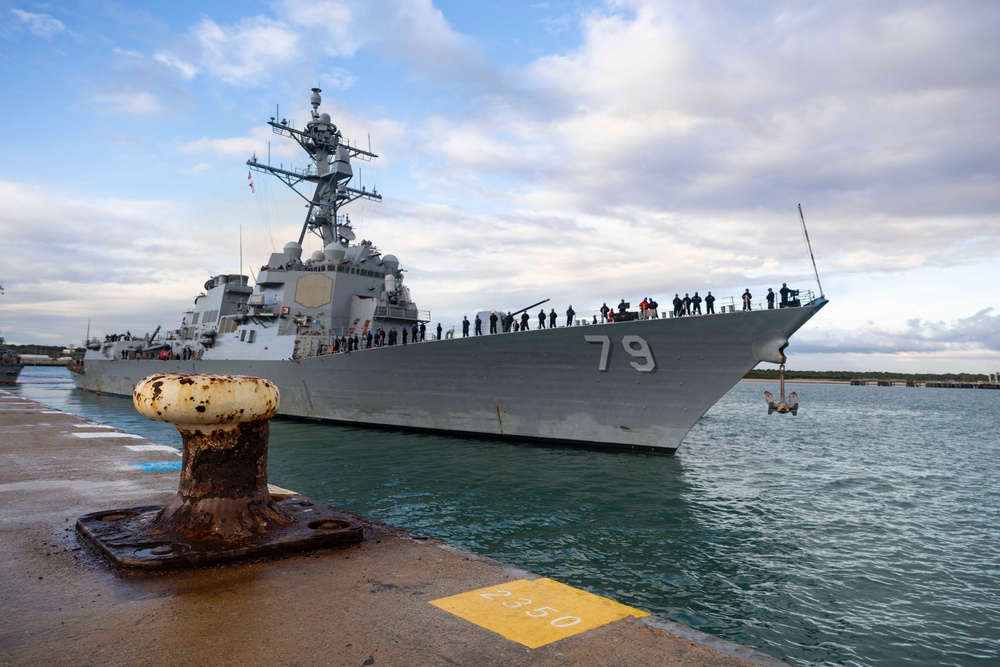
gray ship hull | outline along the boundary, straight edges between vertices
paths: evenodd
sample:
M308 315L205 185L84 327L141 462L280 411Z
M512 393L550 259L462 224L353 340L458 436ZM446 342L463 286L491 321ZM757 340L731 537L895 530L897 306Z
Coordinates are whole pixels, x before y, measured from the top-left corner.
M22 368L22 366L0 365L0 384L14 384L16 383Z
M101 393L130 396L135 385L149 375L168 372L254 375L272 380L281 391L280 415L352 424L438 431L672 454L692 427L731 387L762 360L780 364L787 341L827 300L819 299L803 307L570 327L434 341L287 360L206 359L194 361L124 360L88 353L82 373L72 374L78 388Z

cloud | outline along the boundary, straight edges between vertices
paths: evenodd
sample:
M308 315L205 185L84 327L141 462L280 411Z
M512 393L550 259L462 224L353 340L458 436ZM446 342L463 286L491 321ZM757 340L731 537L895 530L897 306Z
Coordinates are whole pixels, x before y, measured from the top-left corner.
M183 79L188 80L193 79L198 71L197 67L170 53L162 51L158 51L153 55L153 59L158 62L162 63L179 74Z
M908 322L907 337L913 340L925 342L932 345L939 344L988 349L994 351L1000 351L1000 314L992 314L995 308L986 308L969 317L951 321L930 321L923 319L913 319Z
M62 22L47 14L37 14L14 8L13 7L10 11L31 33L38 37L49 40L56 35L64 32L65 27Z
M340 0L282 0L278 5L278 14L298 29L308 33L314 30L323 33L325 38L319 41L325 54L336 57L346 57L353 56L361 46L371 38L372 27L366 28L368 17L358 15L367 13L366 8L371 7L380 18L385 19L388 14L384 2L357 3Z
M328 68L322 79L322 85L325 90L347 90L353 87L359 78L352 74L347 70L342 68Z
M203 137L183 144L180 148L181 152L189 154L208 154L231 160L249 160L256 153L259 160L266 161L266 154L260 154L259 151L273 141L273 134L270 127L258 127L251 130L249 136L220 138ZM301 158L301 149L290 141L274 142L270 150L273 158Z
M278 6L278 15L299 31L304 40L320 45L327 55L342 58L354 56L362 49L369 49L376 56L402 65L415 77L444 82L451 86L483 85L496 80L496 76L474 39L454 30L442 12L429 0L374 0L364 3L346 2L342 0L283 0Z
M867 355L878 354L919 354L954 353L980 351L1000 352L1000 314L994 314L995 308L986 308L969 317L945 321L934 321L923 318L916 318L909 321L903 329L870 324L859 332L842 332L828 331L821 333L813 332L808 341L796 346L796 351L804 353L857 354Z
M198 224L206 217L206 210L190 211L182 204L160 199L124 199L71 195L53 199L48 188L0 179L0 199L6 203L0 211L0 234L5 238L4 287L4 312L17 322L18 341L67 343L66 332L76 326L82 339L88 319L94 320L94 332L151 331L162 319L187 307L208 273L233 260L224 249L235 248L237 241L227 236L233 226ZM224 211L218 218L230 219Z
M194 27L192 32L200 48L200 63L202 69L233 85L262 85L270 80L274 68L289 63L299 55L299 36L286 23L261 16L243 18L234 25L222 26L207 18Z
M1000 203L1000 139L995 131L1000 47L988 34L1000 23L1000 11L969 2L953 9L931 2L892 6L870 4L762 6L738 12L724 5L633 1L609 3L582 16L583 39L575 50L543 57L520 69L493 76L504 84L464 105L476 107L459 122L451 110L428 118L419 134L432 169L423 168L429 193L465 191L537 210L560 211L570 217L618 215L627 201L630 215L654 225L666 212L697 219L706 230L718 221L741 222L744 246L761 248L781 261L802 255L795 205L803 202L817 249L825 252L828 267L851 272L912 269L927 265L946 266L993 256L1000 243L1000 223L994 215Z
M136 116L153 116L164 112L166 108L160 98L151 92L144 90L130 90L128 91L109 91L103 92L97 91L87 95L87 99L95 106L106 112Z

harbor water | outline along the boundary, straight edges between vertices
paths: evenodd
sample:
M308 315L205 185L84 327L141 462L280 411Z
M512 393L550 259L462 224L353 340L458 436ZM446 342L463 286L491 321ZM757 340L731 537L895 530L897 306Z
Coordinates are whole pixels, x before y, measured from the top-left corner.
M606 452L275 420L271 429L269 479L274 484L623 602L798 665L998 665L1000 656L1000 391L798 384L799 415L768 415L762 391L778 392L776 384L743 382L734 387L694 428L674 458ZM12 390L21 396L179 448L180 438L172 426L145 421L125 398L92 395L74 389L64 368L28 367Z

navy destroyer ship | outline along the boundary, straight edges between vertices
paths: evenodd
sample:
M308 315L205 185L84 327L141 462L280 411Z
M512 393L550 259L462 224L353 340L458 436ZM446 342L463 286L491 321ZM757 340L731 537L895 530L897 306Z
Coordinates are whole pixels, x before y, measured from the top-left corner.
M142 336L114 335L87 342L86 354L72 374L77 388L102 393L129 396L140 379L159 373L246 374L270 379L280 390L280 415L341 423L602 447L673 455L690 429L735 383L760 362L784 363L789 338L828 301L810 293L782 308L738 311L731 306L715 315L637 318L633 311L613 313L610 322L508 332L483 325L484 335L436 337L437 327L423 334L431 316L417 308L396 255L384 253L370 240L357 240L357 232L342 208L358 199L381 200L377 191L352 186L352 160L372 160L378 155L351 145L326 113L320 113L321 92L317 87L311 95L311 119L303 130L275 117L268 122L274 133L297 142L310 158L308 169L285 169L250 158L248 169L278 178L303 198L308 210L298 238L271 255L251 286L246 275L219 274L210 278L177 328ZM318 249L304 255L306 239L317 239Z

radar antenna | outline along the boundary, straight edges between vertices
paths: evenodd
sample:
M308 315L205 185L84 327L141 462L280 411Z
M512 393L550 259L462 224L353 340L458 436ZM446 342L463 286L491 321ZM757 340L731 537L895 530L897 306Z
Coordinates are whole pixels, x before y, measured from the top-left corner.
M318 112L321 104L320 88L313 88L311 98L311 119L304 130L295 129L286 118L278 121L273 117L268 123L274 133L295 140L309 156L312 164L304 170L260 163L255 156L246 162L251 170L270 174L279 178L307 203L308 210L298 241L302 243L307 232L312 231L321 237L324 247L332 243L347 245L355 237L348 221L339 215L340 208L358 199L381 201L382 197L375 189L357 189L347 185L353 177L352 157L368 161L378 157L375 153L351 146L343 137L336 125L332 123L328 114ZM304 183L315 184L311 195L304 192Z

